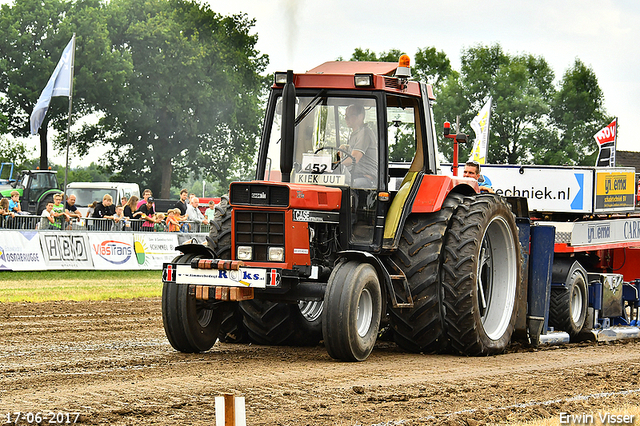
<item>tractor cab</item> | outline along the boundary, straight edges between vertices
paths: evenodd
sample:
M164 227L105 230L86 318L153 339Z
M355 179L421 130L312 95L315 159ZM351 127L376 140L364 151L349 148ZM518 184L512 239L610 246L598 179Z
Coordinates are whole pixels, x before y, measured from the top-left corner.
M291 75L296 96L290 102L285 97L286 74L277 73L269 101L256 178L260 180L338 188L342 191L340 222L342 246L374 252L381 250L387 212L404 181L412 181L419 172L435 174L439 166L435 153L437 148L430 129L433 125L429 102L434 98L429 85L407 81L407 73L398 75L399 65L395 63L348 62L328 62L303 74ZM286 102L293 103L293 118L289 124L284 113L289 107ZM288 142L283 135L286 126L293 126L292 138ZM291 162L291 170L283 169L283 163Z
M57 172L49 170L23 170L20 175L17 181L11 183L12 187L21 192L20 199L21 207L22 211L28 212L39 215L46 206L47 202L52 201L53 194L62 192L58 189Z

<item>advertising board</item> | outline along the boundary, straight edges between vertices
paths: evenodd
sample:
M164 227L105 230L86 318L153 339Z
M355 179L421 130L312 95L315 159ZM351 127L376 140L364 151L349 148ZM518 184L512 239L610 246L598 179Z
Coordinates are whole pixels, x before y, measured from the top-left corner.
M594 172L594 168L547 166L505 165L495 165L482 165L481 173L498 195L523 197L527 198L529 211L544 212L592 213ZM451 175L451 166L442 165L442 173ZM462 176L464 164L461 164L459 170L458 176Z
M634 209L635 204L634 200L635 194L635 170L631 168L624 169L620 168L609 168L605 169L596 169L596 188L594 204L594 212L630 211Z
M37 231L3 231L0 241L0 270L11 270L15 271L36 270L46 270L46 265L45 260L40 245L40 241Z

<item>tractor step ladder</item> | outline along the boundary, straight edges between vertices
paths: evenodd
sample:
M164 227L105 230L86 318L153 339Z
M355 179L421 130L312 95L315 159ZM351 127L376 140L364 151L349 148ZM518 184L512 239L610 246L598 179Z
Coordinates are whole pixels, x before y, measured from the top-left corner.
M385 258L386 265L385 266L389 272L389 276L391 280L391 287L390 291L392 307L395 308L413 308L414 304L408 281L404 273L391 258ZM399 301L400 297L403 301Z

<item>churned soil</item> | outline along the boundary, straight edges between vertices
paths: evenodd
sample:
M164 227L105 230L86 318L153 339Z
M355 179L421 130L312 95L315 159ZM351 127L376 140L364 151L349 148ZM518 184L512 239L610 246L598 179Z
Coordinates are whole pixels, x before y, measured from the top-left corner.
M160 298L91 302L0 303L0 423L15 419L13 413L80 413L78 423L119 425L132 424L215 424L215 397L228 393L245 397L247 425L441 425L516 424L542 418L559 419L560 413L591 414L622 404L640 405L640 341L629 341L612 344L583 343L536 349L519 346L497 356L471 358L458 356L404 353L391 342L380 341L367 361L358 364L333 361L322 346L303 348L217 343L209 352L198 354L177 353L169 344L163 331Z

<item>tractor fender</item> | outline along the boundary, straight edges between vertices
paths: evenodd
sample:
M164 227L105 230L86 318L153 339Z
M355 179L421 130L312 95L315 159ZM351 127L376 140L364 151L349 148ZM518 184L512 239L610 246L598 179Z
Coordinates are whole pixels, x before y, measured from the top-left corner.
M414 198L406 201L411 203L411 213L431 213L440 210L444 201L450 192L455 192L464 195L472 195L480 192L475 179L440 175L423 175L418 187Z
M40 203L43 199L44 201L45 197L49 195L60 194L62 193L62 191L58 189L53 189L53 188L43 192L38 198L37 202Z
M383 287L382 291L383 299L383 310L386 310L387 301L390 296L393 289L390 275L387 269L383 264L380 258L368 252L353 250L345 250L337 253L338 257L336 260L334 265L338 265L339 263L353 260L368 263L372 265L376 271Z
M194 243L189 243L185 244L179 245L175 247L175 251L179 251L186 255L189 254L193 254L198 255L206 259L215 259L216 257L214 252L209 247L202 244Z
M478 184L474 179L437 175L429 175L420 172L406 176L400 189L394 198L388 211L385 223L383 243L383 248L390 250L396 249L407 218L412 214L429 213L440 211L447 196L452 192L464 195L472 195L479 192Z

